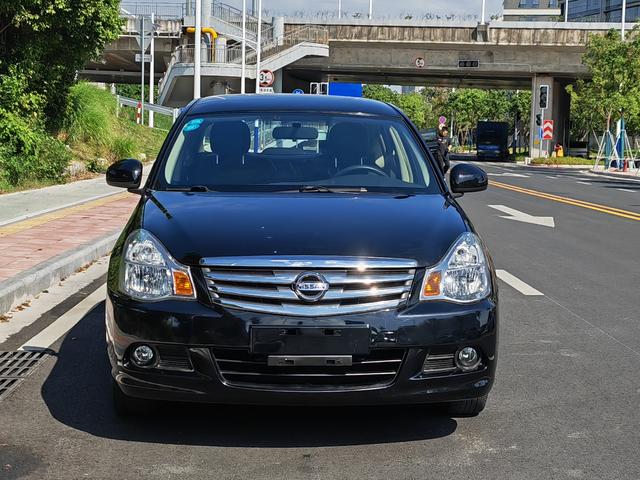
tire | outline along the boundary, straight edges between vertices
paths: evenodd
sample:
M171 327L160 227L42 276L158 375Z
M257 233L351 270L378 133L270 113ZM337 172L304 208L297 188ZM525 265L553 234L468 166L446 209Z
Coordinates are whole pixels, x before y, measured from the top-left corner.
M484 410L487 400L487 395L481 397L459 401L452 402L447 405L447 410L450 415L462 417L471 417L476 416Z
M115 380L112 379L113 407L117 415L123 417L143 415L153 410L153 405L151 402L128 396L123 392Z

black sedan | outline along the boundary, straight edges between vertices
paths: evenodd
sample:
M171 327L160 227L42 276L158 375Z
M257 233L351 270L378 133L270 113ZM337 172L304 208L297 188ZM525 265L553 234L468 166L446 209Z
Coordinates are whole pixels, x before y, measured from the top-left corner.
M414 125L394 106L368 100L324 96L240 95L205 98L188 104L172 128L143 188L141 163L124 159L109 168L107 182L136 192L142 198L114 248L109 267L106 318L108 353L112 367L115 408L121 413L144 411L156 400L233 404L318 405L447 404L454 415L475 415L483 409L495 378L499 301L491 258L455 198L487 187L486 173L472 165L460 164L451 169L449 187Z

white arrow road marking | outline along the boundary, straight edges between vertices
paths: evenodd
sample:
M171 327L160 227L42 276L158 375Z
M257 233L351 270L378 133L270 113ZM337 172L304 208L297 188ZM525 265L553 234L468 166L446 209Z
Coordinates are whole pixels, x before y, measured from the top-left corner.
M513 177L528 178L531 176L530 175L515 173L508 172L502 173L493 173L489 172L489 175L493 176L504 177Z
M507 216L500 216L503 218L528 223L554 228L555 226L554 217L533 216L528 214L503 205L488 205L489 207L500 211L507 214Z
M506 283L524 295L529 296L543 296L544 294L536 289L532 287L513 275L506 271L498 269L496 272L498 278Z
M621 188L617 188L617 190L630 193L636 193L636 191L634 190L627 189Z
M589 182L581 181L577 181L576 183L584 185L593 185Z

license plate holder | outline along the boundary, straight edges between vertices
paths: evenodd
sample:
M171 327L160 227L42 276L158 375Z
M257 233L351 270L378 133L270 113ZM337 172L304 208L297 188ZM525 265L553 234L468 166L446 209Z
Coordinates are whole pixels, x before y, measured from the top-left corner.
M335 327L308 327L300 326L290 327L286 326L274 327L252 326L251 331L250 351L255 354L284 355L365 355L369 353L371 338L370 330L368 326L347 327L343 326Z

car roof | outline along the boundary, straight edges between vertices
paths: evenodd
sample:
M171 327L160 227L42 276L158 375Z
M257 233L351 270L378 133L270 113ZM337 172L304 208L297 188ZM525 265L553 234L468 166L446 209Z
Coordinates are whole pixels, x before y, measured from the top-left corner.
M205 97L194 103L189 111L189 115L198 114L207 114L225 112L229 113L238 112L277 111L301 111L334 112L356 114L363 114L387 116L401 116L395 108L385 103L373 100L361 98L321 95L275 94L250 94L242 95L236 94Z

